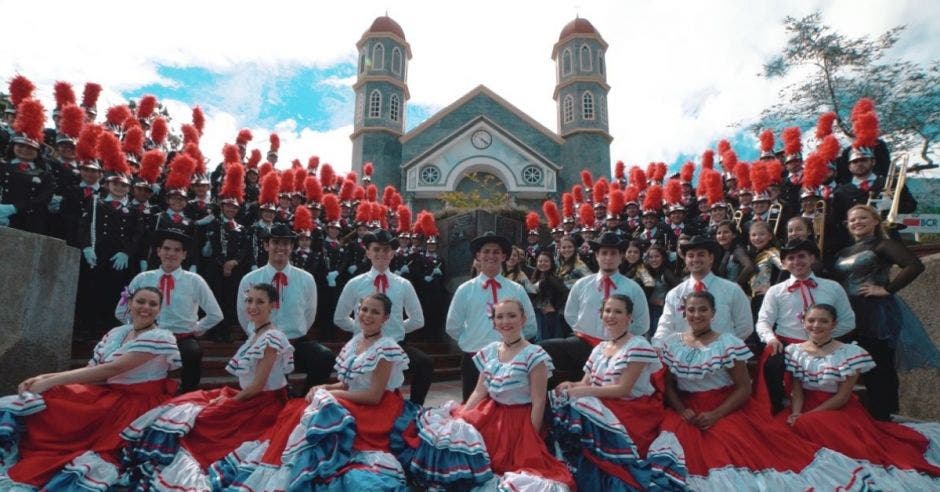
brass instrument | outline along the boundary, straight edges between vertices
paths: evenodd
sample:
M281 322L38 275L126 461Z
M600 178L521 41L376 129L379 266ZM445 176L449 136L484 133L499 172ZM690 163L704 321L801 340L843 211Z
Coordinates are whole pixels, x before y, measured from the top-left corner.
M893 182L891 205L886 220L887 224L892 227L898 224L898 211L901 197L906 180L906 174L909 161L909 153L904 153L899 158L900 163L897 167L896 177L896 182ZM886 189L889 189L888 186L889 181L886 181Z
M822 199L816 201L815 206L815 211L812 222L813 226L813 231L816 238L817 245L820 252L824 252L825 229L825 225L827 209L826 201Z
M873 207L883 214L891 211L893 207L895 211L893 218L896 221L897 211L895 204L900 198L900 193L906 179L906 175L909 159L909 153L902 153L890 162L884 185L880 194L871 193L867 202L868 205Z
M780 220L782 216L782 206L779 202L774 202L770 204L768 211L767 221L771 228L773 236L777 238Z
M735 211L733 215L733 219L735 223L737 230L741 231L741 224L743 220L743 215L744 217L743 211L739 209L739 210Z

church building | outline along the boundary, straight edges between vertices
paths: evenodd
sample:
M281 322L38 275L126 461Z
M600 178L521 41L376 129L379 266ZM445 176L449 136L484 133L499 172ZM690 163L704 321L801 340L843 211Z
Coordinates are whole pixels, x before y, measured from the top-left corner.
M465 191L485 185L481 193L506 192L517 205L537 209L543 199L558 197L580 181L580 171L587 168L595 176L608 176L610 172L610 143L612 138L609 134L605 52L608 45L588 20L577 17L564 27L550 54L556 65L556 84L553 96L557 106L557 131L550 130L484 85L479 85L408 132L404 132L406 105L410 97L407 75L412 52L401 26L389 17L377 17L356 45L359 55L353 135L352 169L361 174L364 163L373 162L373 183L381 189L388 184L396 186L414 209L438 210L445 205L439 198L442 192Z

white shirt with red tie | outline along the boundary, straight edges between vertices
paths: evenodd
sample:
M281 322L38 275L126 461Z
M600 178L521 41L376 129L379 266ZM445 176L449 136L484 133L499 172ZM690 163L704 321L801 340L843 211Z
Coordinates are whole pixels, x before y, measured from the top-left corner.
M223 313L208 284L201 276L178 267L170 273L160 268L139 273L132 280L127 289L131 293L142 287L157 287L163 294L163 302L157 321L159 326L177 335L188 334L201 335L223 320ZM115 310L115 317L123 322L130 322L129 301L123 295ZM206 314L202 319L198 318L199 308Z
M837 325L831 334L836 338L848 333L855 328L855 316L846 292L840 284L832 280L819 278L812 274L802 281L793 277L770 287L765 295L757 318L756 329L761 340L766 343L779 336L797 340L807 340L807 334L802 325L803 314L808 306L815 304L829 304L837 310Z
M564 312L565 319L575 332L579 332L594 338L604 340L608 339L601 317L602 302L609 296L615 294L624 294L633 301L633 316L630 328L631 333L641 335L648 331L650 322L647 299L643 290L636 282L617 272L607 277L599 272L580 279L573 285L569 293Z
M491 278L481 274L459 286L453 297L447 314L445 330L450 337L457 341L459 348L465 353L476 353L492 342L500 340L490 316L495 300L514 298L522 303L526 318L522 333L525 338L533 338L537 332L537 323L531 302L523 286L500 275Z
M697 289L704 290L712 294L715 299L716 307L715 315L711 323L712 330L719 333L729 333L744 341L754 330L753 318L749 298L737 283L716 276L711 272L699 282L690 276L667 293L663 312L652 340L654 346L660 346L663 340L671 334L688 331L688 324L684 317L684 297Z
M391 338L397 342L403 341L406 334L419 329L424 325L423 311L413 286L409 281L389 270L383 273L373 268L368 272L357 276L349 280L344 287L337 302L333 322L342 329L355 334L361 331L355 314L364 298L376 292L385 293L392 302L392 311L388 320L382 327L383 335Z
M245 308L245 296L250 287L255 284L266 283L274 285L279 291L280 301L270 315L270 321L291 340L304 336L313 324L316 317L317 301L317 291L315 282L311 274L290 264L280 271L268 264L250 272L243 277L236 292L237 312L239 323L250 337L254 332L255 326L248 318Z

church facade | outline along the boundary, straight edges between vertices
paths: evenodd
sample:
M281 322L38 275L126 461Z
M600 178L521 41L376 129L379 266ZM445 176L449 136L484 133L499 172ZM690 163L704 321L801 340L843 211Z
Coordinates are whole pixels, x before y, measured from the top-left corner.
M411 48L400 25L388 16L376 19L356 45L359 53L357 82L353 86L356 97L351 168L361 174L364 163L373 162L373 181L380 189L389 184L396 186L414 209L438 210L446 204L439 199L442 192L478 190L483 194L506 191L516 205L536 208L545 198L555 198L580 182L580 171L587 168L595 176L610 175L610 141L607 106L606 59L607 44L587 19L576 18L564 27L550 54L556 65L556 84L553 96L557 107L557 131L550 130L483 85L478 86L409 131L405 132L405 108L410 96L407 81L408 64L411 58Z

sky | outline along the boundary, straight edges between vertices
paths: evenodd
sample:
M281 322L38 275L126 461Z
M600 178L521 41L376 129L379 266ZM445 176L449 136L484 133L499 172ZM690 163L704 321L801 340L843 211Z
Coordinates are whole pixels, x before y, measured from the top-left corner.
M5 81L21 73L37 84L39 96L51 110L53 82L70 81L79 95L86 80L101 83L105 88L98 106L101 117L108 106L147 94L155 94L174 116L173 127L189 122L192 105L201 105L208 119L201 145L203 153L218 162L224 142L233 142L239 128L251 128L255 137L250 146L267 150L269 132L276 131L281 139L281 165L316 154L339 170L350 169L356 54L355 44L376 17L387 14L401 24L413 54L407 74L411 97L406 106L406 129L412 128L482 83L550 129L557 129L556 104L552 98L556 72L550 53L564 25L578 16L588 19L606 40L612 161L621 160L630 165L662 160L676 167L727 137L743 161L757 158L757 142L744 128L758 119L762 109L775 103L788 79L768 80L758 76L764 63L781 51L787 39L782 22L785 16L801 17L820 9L825 23L847 36L878 35L896 25L908 26L890 56L923 63L940 56L940 3L931 0L667 1L407 1L360 1L337 4L310 1L210 2L167 0L157 3L85 0L80 2L33 0L28 7L34 14L13 17L4 24L6 43L0 53L0 74ZM0 0L0 12L22 11L24 3Z

